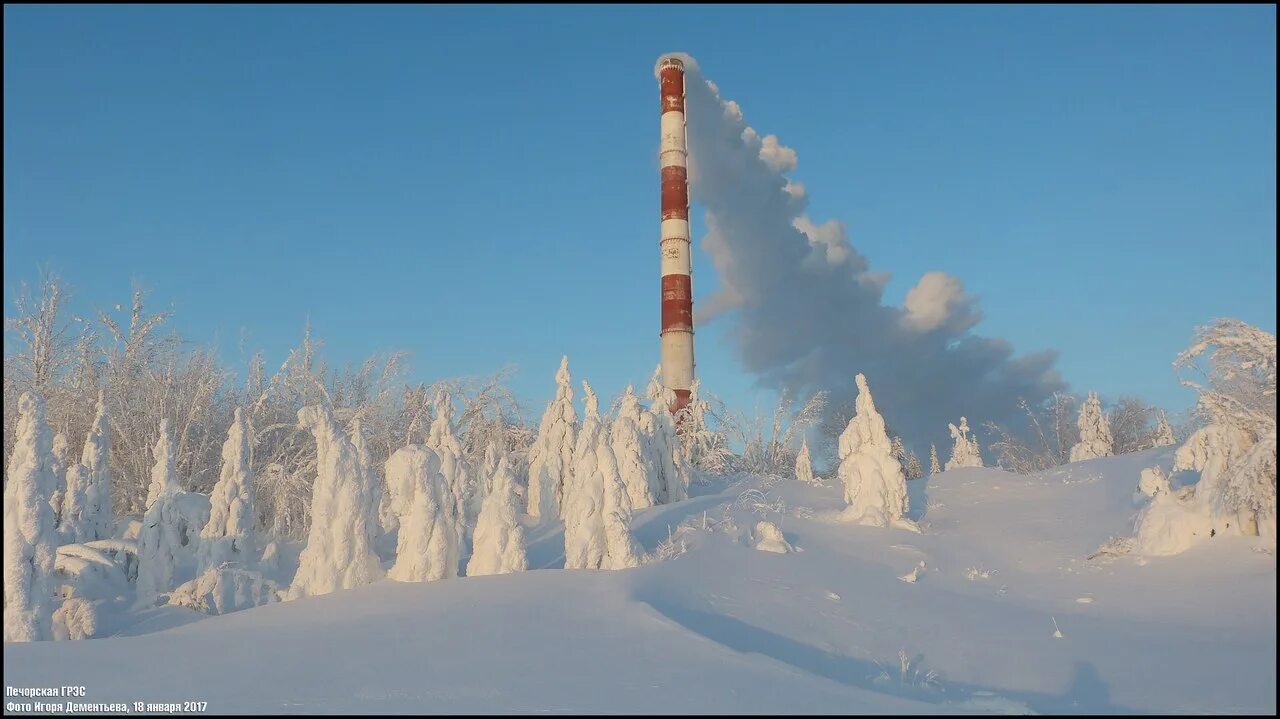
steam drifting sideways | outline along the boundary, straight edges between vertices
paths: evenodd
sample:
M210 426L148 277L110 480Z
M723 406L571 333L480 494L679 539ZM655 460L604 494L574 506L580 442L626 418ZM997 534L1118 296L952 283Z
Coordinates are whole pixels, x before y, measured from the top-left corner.
M832 391L830 407L839 407L854 394L853 376L862 371L876 384L876 398L894 430L916 444L939 436L950 418L962 415L1001 422L1018 412L1019 397L1034 405L1065 386L1055 368L1054 350L1016 356L1009 341L971 333L981 316L975 298L966 294L960 280L943 272L927 272L909 292L902 308L881 303L889 274L872 271L866 259L849 243L843 223L833 220L817 225L808 218L805 186L786 176L797 168L797 154L772 135L761 136L747 124L738 103L721 98L718 87L703 77L694 58L681 53L665 53L684 62L691 199L703 207L708 230L700 245L712 260L722 288L699 305L695 322L731 322L730 336L745 367L764 386L803 392L825 389Z

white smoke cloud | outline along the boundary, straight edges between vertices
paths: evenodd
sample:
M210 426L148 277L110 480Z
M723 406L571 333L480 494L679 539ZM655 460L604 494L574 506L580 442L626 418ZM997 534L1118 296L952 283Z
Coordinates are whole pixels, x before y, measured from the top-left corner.
M798 167L797 152L747 126L739 104L721 98L717 87L702 78L694 59L680 54L686 62L686 97L691 199L705 210L708 233L700 240L719 276L721 289L697 308L699 322L724 321L745 368L764 385L802 391L831 389L835 405L853 395L855 373L865 372L891 428L913 443L946 440L946 423L964 415L973 420L1005 420L1017 412L1018 397L1034 403L1065 387L1053 366L1057 354L1051 351L1017 356L1006 340L979 336L970 331L981 317L974 299L965 294L961 281L944 273L927 273L908 295L905 308L882 304L888 273L876 272L850 242L844 224L832 219L818 225L807 216L808 193L802 184L784 176Z
M916 285L908 291L904 304L906 314L903 319L905 325L915 330L925 332L944 327L954 332L962 332L973 326L982 318L976 306L976 299L965 294L963 284L958 278L941 271L932 271L923 275Z

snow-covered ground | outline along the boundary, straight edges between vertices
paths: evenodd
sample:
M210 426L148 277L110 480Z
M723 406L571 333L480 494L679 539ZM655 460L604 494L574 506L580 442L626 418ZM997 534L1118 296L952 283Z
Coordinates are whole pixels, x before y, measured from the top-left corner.
M1216 537L1177 557L1094 554L1109 538L1133 535L1134 488L1142 467L1173 464L1172 448L1081 462L1027 477L989 469L959 469L909 483L911 511L923 532L836 523L842 491L830 477L825 487L748 480L699 490L687 501L635 511L636 535L651 554L672 534L688 551L629 571L563 570L563 535L559 524L529 530L529 572L422 583L384 581L351 590L210 617L174 607L152 610L101 639L4 645L4 683L10 687L85 685L88 701L207 701L211 712L610 712L1042 713L1187 712L1274 713L1276 709L1276 569L1274 556L1237 537ZM794 552L754 550L752 534L761 519L777 523ZM282 553L296 565L296 548Z

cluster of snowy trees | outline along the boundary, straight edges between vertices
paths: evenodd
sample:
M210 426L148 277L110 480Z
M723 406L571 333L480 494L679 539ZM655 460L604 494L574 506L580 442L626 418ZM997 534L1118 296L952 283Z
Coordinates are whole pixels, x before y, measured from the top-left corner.
M1182 381L1198 393L1197 409L1203 424L1176 449L1172 478L1157 467L1142 472L1138 490L1152 499L1139 517L1136 546L1146 555L1176 554L1207 538L1222 535L1258 536L1274 548L1276 539L1276 336L1236 320L1222 319L1198 329L1194 343L1178 357L1174 365L1195 375ZM1185 472L1199 472L1199 481L1176 488L1172 484Z

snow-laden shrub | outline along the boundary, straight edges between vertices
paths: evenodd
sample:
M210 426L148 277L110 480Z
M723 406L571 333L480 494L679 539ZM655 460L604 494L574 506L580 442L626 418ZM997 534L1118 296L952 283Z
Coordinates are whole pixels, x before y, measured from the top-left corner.
M288 594L290 599L323 594L377 581L383 574L380 562L373 549L377 531L377 493L372 485L373 479L364 472L356 449L350 440L335 423L326 406L311 406L298 411L298 425L310 430L315 438L317 455L317 476L313 484L312 519L307 545L300 555L299 567Z
M1081 406L1078 425L1081 440L1071 448L1070 461L1074 462L1110 456L1114 454L1114 442L1108 418L1102 410L1100 401L1096 392L1090 392L1086 401Z
M1159 493L1167 493L1171 492L1170 480L1161 467L1157 466L1141 470L1138 486L1138 492L1147 497L1153 497Z
M218 482L213 489L209 519L204 525L200 535L197 564L200 572L228 562L247 564L257 560L254 533L254 489L250 471L250 443L248 427L241 409L237 408L222 451L222 463Z
M524 529L519 520L518 498L515 492L515 479L506 456L503 452L498 458L492 482L492 490L486 499L479 516L474 535L474 548L466 569L467 576L498 574L526 571L528 564L524 533Z
M694 379L691 385L689 403L678 411L675 418L678 429L683 456L694 471L691 476L724 474L732 470L733 454L729 449L726 433L722 427L714 429L710 426L711 406L709 401L700 395L700 380Z
M434 450L424 445L411 445L400 449L387 461L386 472L390 486L402 488L396 506L408 511L399 517L400 528L395 563L388 574L389 579L406 582L434 581L458 576L463 530L455 498L441 471L442 462Z
M53 512L49 502L55 486L51 465L53 461L50 431L45 423L43 402L39 396L23 393L18 404L19 415L13 452L5 472L3 520L4 546L3 570L4 580L4 642L46 641L52 637L52 584L58 543Z
M849 505L844 512L844 519L872 526L887 526L903 518L908 510L907 484L900 465L893 456L883 417L876 410L865 376L860 373L856 377L858 392L855 414L840 437L838 475L843 484L845 500Z
M529 458L528 515L545 520L553 520L559 517L564 484L569 479L575 442L577 420L572 401L573 396L567 356L564 356L555 376L557 396L547 405Z
M98 632L98 614L97 607L94 602L84 598L75 597L64 600L59 608L52 615L52 638L56 640L81 640L93 637Z
M948 428L953 441L953 446L950 459L946 462L945 469L949 471L954 469L968 467L982 467L983 465L979 446L976 438L969 435L970 428L967 423L967 418L962 416L959 427L949 423Z
M773 522L761 520L755 525L752 538L754 548L761 551L784 554L793 552L794 548L787 542L783 533Z
M206 568L199 576L175 589L169 596L170 604L186 607L209 615L220 615L280 601L280 589L275 582L263 576L262 572L229 562Z

